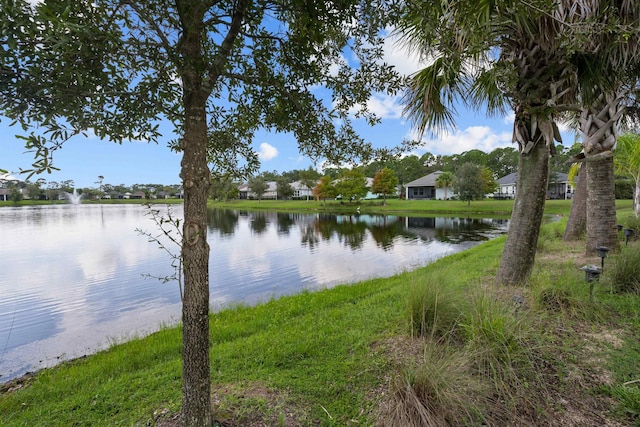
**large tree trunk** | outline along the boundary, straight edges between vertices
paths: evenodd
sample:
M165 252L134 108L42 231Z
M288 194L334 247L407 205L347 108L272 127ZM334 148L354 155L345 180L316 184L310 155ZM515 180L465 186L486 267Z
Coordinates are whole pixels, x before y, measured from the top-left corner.
M614 249L618 248L616 212L614 187L615 189L613 154L617 136L617 126L623 111L621 104L622 95L614 94L603 94L592 105L588 110L584 110L580 118L581 130L584 136L584 149L587 173L587 226L586 251L587 255L595 255L597 246L604 246Z
M183 421L186 426L211 426L209 334L209 248L206 231L207 218L206 213L210 176L207 161L208 131L206 117L206 104L209 93L204 89L201 45L202 41L201 24L204 10L193 2L182 2L178 6L185 27L182 39L181 53L184 60L181 76L183 89L184 119L184 133L181 146L183 153L181 168L184 196L184 217L182 243L182 251L184 282L184 294L182 312L183 331L182 354L182 387Z
M515 104L515 116L513 141L518 143L519 155L516 195L507 237L495 280L496 284L518 284L527 281L534 264L538 238L543 215L549 180L549 158L555 147L554 140L561 142L561 137L553 117L555 111L561 110L560 106L574 102L573 97L572 67L567 63L566 57L546 36L545 30L540 26L540 33L524 33L501 53L501 57L515 67L517 78L507 93Z
M184 274L184 296L182 313L183 331L182 357L183 361L183 415L186 426L207 426L211 425L210 405L209 313L209 248L206 238L206 212L209 181L209 173L206 161L207 131L204 104L187 109L184 138L182 142L183 153L181 174L184 190L184 218L182 251Z
M603 246L616 250L619 246L617 234L613 156L608 156L598 161L588 161L586 165L587 173L587 225L586 254L595 255L597 246Z
M520 151L516 195L507 237L495 280L497 284L518 284L528 279L535 260L539 231L542 220L549 176L549 160L550 150L545 140L540 135L538 141L528 153Z
M576 186L572 201L570 212L563 238L564 241L574 241L582 238L586 230L586 225L587 221L586 217L587 189L586 168L584 164L580 164L580 169L576 178Z

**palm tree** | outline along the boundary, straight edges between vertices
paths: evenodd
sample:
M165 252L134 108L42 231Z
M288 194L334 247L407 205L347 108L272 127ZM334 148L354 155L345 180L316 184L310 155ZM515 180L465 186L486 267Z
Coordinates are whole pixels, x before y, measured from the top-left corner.
M587 201L586 172L586 168L583 163L573 163L569 172L569 180L572 184L575 190L572 199L571 207L569 216L563 237L563 241L572 241L581 239L586 231L586 205Z
M635 183L634 200L633 205L635 216L640 218L640 134L636 133L626 133L618 138L617 143L617 148L615 152L614 161L615 170L619 173L631 176Z
M443 188L445 194L444 197L446 201L448 198L448 188L452 185L454 181L454 177L452 173L448 172L442 172L438 177L435 182L436 188Z
M455 112L454 102L460 100L473 107L486 106L489 114L504 113L509 105L515 113L513 139L518 143L519 161L518 188L507 239L496 278L496 283L513 284L526 280L533 265L546 194L549 172L549 157L560 137L555 121L556 115L574 102L574 70L560 44L563 22L544 1L518 2L479 2L475 0L447 0L440 2L411 2L399 28L409 46L432 62L413 76L405 96L405 110L421 132L431 128L438 130L452 125Z
M613 249L619 246L617 239L613 153L617 138L618 124L624 110L621 103L621 95L612 95L604 93L589 107L585 107L580 116L580 127L584 136L583 149L585 160L587 198L586 205L586 254L595 254L597 246L605 246Z
M566 13L567 19L573 25L567 26L567 41L582 39L584 43L581 50L571 56L571 60L577 67L582 109L578 120L583 137L583 160L585 164L587 197L586 210L586 254L595 254L597 245L615 248L619 245L616 230L616 214L614 190L614 162L613 157L620 122L625 119L633 121L637 116L637 95L640 72L640 49L638 21L640 17L640 2L636 0L577 1L571 13Z

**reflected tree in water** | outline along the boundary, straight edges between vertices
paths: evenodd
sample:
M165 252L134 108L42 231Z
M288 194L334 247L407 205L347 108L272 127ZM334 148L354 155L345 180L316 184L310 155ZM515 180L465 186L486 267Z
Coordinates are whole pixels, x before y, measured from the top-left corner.
M239 218L239 214L231 210L207 209L207 223L209 231L218 231L221 236L229 235L233 235L238 225Z
M266 233L272 224L279 235L288 236L298 230L302 247L317 248L320 241L329 241L336 239L347 247L357 250L365 244L368 233L377 246L387 251L393 249L395 240L401 236L408 239L418 239L426 243L436 240L441 242L457 244L463 242L488 240L497 229L504 229L507 220L495 220L464 218L404 217L381 215L344 215L320 214L312 215L299 213L254 212L212 209L208 213L209 230L217 230L222 235L231 235L238 229L241 218L245 218L251 231L258 235Z
M250 228L254 233L259 234L263 234L267 229L268 223L265 213L261 212L253 212L249 224L250 224Z
M292 226L296 224L293 214L285 213L277 213L277 230L278 234L284 234L288 235Z

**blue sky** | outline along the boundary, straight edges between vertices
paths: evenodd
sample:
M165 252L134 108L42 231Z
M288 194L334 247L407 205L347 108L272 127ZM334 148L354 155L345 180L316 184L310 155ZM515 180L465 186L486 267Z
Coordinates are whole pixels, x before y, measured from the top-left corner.
M179 173L181 155L168 149L167 144L173 135L168 128L166 140L157 144L142 142L131 142L120 145L93 137L77 137L66 143L62 149L55 153L54 163L61 171L32 177L31 182L41 177L49 181L73 180L77 188L95 187L98 175L104 176L104 183L115 184L163 184L168 185L180 183ZM473 148L489 152L498 147L515 146L511 144L513 115L502 118L487 118L483 112L476 113L460 107L456 120L457 128L436 138L426 135L422 138L423 145L412 153L420 156L426 152L445 155L460 153ZM364 120L356 120L355 124L361 135L377 147L398 145L405 139L414 140L418 138L407 120L403 117L400 98L379 95L370 100L368 107L381 118L383 122L371 128ZM291 135L261 132L254 138L254 145L261 158L261 171L276 171L280 172L311 167L319 169L320 165L299 154L295 139ZM22 130L18 127L9 128L7 118L0 117L0 168L21 179L26 178L17 174L22 169L28 169L33 161L33 154L25 152L23 141L13 136ZM385 60L394 65L402 73L409 74L419 69L418 61L390 40L385 49ZM574 140L566 132L563 136L570 145Z

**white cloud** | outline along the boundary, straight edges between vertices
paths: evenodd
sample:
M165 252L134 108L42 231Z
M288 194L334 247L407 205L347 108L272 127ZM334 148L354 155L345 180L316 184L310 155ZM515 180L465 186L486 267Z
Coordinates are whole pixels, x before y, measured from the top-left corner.
M409 51L402 43L397 35L392 35L393 30L389 29L386 31L389 34L385 40L383 51L383 61L389 65L393 65L400 74L409 75L417 71L422 67L418 55ZM402 119L403 106L400 101L400 95L375 94L367 101L367 109L381 119ZM349 111L352 114L359 110L361 106L356 106Z
M368 109L378 117L385 119L397 119L402 118L402 112L403 108L399 101L399 96L374 95L368 102Z
M389 34L385 40L384 47L383 46L384 54L383 58L386 63L394 66L398 72L404 75L409 75L414 73L424 66L421 62L418 54L412 52L403 44L402 39L398 36L393 34L393 30L389 28L388 32Z
M457 154L474 149L478 149L488 153L497 148L511 146L512 132L497 132L487 126L471 126L463 130L459 129L453 132L444 134L440 137L436 139L423 139L423 143L422 148L426 151L436 154L446 155Z
M403 106L400 103L400 96L393 96L382 94L373 94L367 102L367 109L377 117L381 119L402 119ZM350 115L354 115L362 109L360 105L356 105L349 110Z
M514 112L510 112L512 113L508 114L504 117L503 118L503 123L507 125L513 125L515 121L515 114Z
M263 161L267 161L272 159L278 156L279 153L277 149L273 146L265 142L264 142L260 144L258 155L260 160Z

